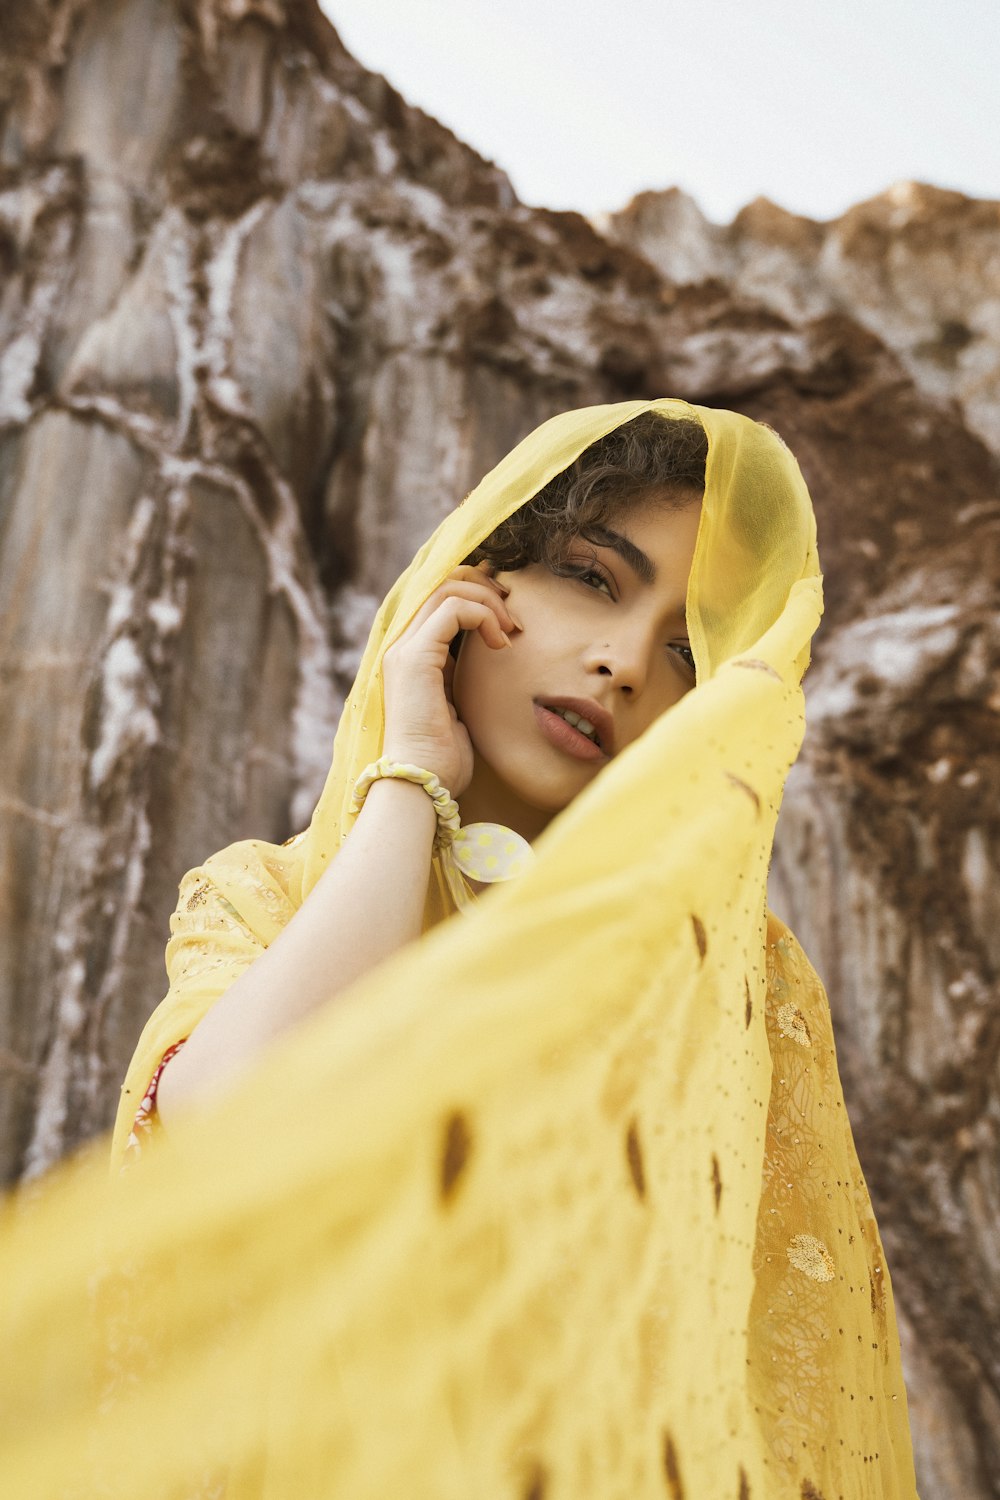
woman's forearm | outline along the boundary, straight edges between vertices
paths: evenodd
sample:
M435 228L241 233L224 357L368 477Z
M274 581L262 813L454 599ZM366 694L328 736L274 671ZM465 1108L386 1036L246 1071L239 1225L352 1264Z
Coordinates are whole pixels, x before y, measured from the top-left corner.
M166 1126L185 1103L211 1095L233 1080L270 1043L421 932L436 821L435 807L423 787L394 777L374 781L348 838L302 905L272 943L222 995L161 1074L156 1105Z

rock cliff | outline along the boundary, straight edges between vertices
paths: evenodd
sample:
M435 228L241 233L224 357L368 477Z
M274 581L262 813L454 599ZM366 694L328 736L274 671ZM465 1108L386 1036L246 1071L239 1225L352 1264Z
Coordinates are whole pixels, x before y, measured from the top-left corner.
M774 424L799 457L816 503L829 604L806 683L811 731L786 793L772 871L772 906L793 926L829 987L852 1120L890 1258L906 1346L923 1500L1000 1495L1000 1318L998 761L1000 524L997 206L910 185L819 226L758 201L722 230L679 193L644 195L604 225L521 206L504 175L351 59L312 0L30 0L6 8L0 113L0 1064L0 1154L7 1179L38 1171L109 1121L134 1039L163 990L163 947L181 873L241 836L280 840L306 824L326 771L336 719L378 599L437 521L524 432L555 410L602 400L669 394L740 409Z
M957 402L967 428L1000 453L1000 202L984 201L916 182L902 182L826 223L789 213L763 197L752 201L726 226L710 223L690 196L677 189L639 194L622 212L601 218L600 229L647 256L671 281L684 285L715 279L795 324L835 312L842 312L876 334L893 351L918 387L939 403Z

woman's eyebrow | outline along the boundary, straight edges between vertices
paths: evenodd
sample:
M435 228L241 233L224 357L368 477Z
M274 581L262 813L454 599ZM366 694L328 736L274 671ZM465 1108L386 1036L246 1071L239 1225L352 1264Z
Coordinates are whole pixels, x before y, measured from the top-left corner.
M652 559L628 538L606 528L595 528L592 535L599 545L607 546L616 552L632 569L644 584L651 585L657 580L657 569Z

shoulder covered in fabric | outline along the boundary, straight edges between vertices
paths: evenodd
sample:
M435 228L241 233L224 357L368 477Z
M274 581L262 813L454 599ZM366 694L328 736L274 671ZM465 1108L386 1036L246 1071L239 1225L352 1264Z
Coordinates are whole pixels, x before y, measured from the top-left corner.
M269 945L298 909L302 879L302 834L285 846L252 839L239 841L211 855L201 864L187 871L179 883L177 904L170 917L165 962L169 988L150 1015L137 1044L123 1085L112 1156L121 1158L136 1110L166 1052L190 1033L215 1002Z
M170 921L171 933L199 922L199 911L206 917L209 909L227 916L266 946L277 934L301 904L302 867L301 844L277 845L260 840L248 839L233 844L209 856L202 864L187 871L179 883L177 907Z

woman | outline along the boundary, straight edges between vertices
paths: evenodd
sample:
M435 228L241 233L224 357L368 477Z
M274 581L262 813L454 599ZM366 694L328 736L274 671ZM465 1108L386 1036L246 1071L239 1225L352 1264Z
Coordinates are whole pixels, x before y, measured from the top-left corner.
M695 671L685 618L685 598L705 482L706 434L691 418L668 422L650 411L602 438L494 531L435 589L384 656L386 761L424 768L454 796L465 836L449 853L467 852L465 871L450 857L438 863L445 885L425 912L436 818L421 782L383 775L374 780L344 849L303 909L213 1008L163 1082L164 1062L145 1093L131 1147L183 1098L213 1091L268 1042L443 916L450 903L463 908L490 882L510 878L528 864L533 841L598 773L694 685ZM485 836L480 826L499 829L475 877L468 864ZM170 1061L184 1043L168 1048ZM364 920L376 908L378 924Z
M331 771L309 829L280 849L253 840L230 847L184 877L166 956L172 988L146 1027L126 1082L115 1137L116 1162L163 1132L173 1148L149 1153L187 1231L147 1245L163 1267L189 1264L171 1311L225 1297L264 1312L244 1346L230 1329L225 1442L208 1420L202 1454L229 1463L230 1493L445 1496L914 1497L915 1489L890 1279L843 1107L825 993L790 931L766 909L766 873L781 791L804 732L800 683L822 607L813 510L794 459L773 431L734 414L662 399L564 413L526 438L439 527L383 602L338 731ZM232 1393L261 1347L269 1349L266 1394Z

